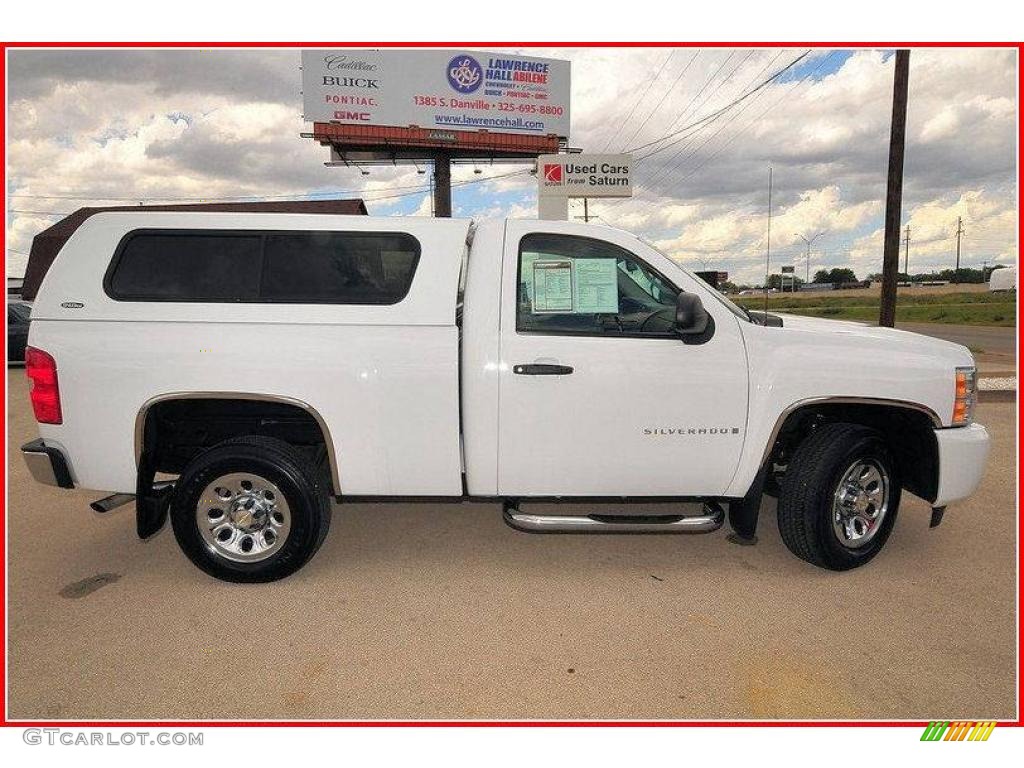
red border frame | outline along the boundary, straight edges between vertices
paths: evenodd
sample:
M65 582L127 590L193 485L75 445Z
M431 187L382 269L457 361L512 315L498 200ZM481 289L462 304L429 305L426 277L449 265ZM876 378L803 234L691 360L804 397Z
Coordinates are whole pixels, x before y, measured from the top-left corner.
M338 47L505 48L511 45L533 47L588 47L661 48L665 47L740 48L798 47L851 49L856 48L938 47L943 48L995 47L1016 49L1018 56L1018 142L1024 137L1024 129L1019 116L1022 90L1019 74L1024 42L863 42L738 41L722 42L547 41L537 42L479 41L405 41L383 42L350 41L206 42L120 42L0 42L0 87L3 97L0 107L0 118L6 127L6 57L8 48L254 48ZM513 721L405 720L401 721L261 720L222 721L182 720L153 721L133 720L101 721L10 721L7 716L6 641L3 651L5 664L0 671L0 689L5 697L0 727L116 728L121 727L181 728L194 727L645 727L904 727L923 728L927 721L830 721L774 720L592 721L553 720ZM0 479L0 499L5 521L5 536L0 539L0 558L6 567L6 471ZM1020 706L1020 660L1024 652L1024 629L1018 604L1017 624L1018 658L1017 701ZM1020 567L1020 542L1024 540L1024 505L1018 504L1018 601L1023 581ZM1018 246L1024 238L1024 224L1019 211L1020 163L1018 146ZM6 628L6 568L0 575L4 599L0 614ZM1001 726L1024 727L1024 717L1018 708L1017 721L997 721ZM2 227L5 249L0 261L6 267L7 216L5 211ZM0 156L6 190L7 174L5 141ZM1017 356L1019 361L1021 348L1020 317L1018 312ZM1024 470L1024 464L1018 451L1018 478ZM8 461L6 438L0 451ZM1018 407L1017 421L1018 435L1021 427L1021 415Z

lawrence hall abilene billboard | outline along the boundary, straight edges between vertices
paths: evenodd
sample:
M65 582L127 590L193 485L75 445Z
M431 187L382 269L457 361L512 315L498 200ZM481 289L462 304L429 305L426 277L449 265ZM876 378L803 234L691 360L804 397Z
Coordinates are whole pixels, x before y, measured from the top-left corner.
M316 122L474 131L482 129L497 133L569 136L570 119L570 62L497 53L445 50L376 51L372 50L302 50L302 84L305 121Z

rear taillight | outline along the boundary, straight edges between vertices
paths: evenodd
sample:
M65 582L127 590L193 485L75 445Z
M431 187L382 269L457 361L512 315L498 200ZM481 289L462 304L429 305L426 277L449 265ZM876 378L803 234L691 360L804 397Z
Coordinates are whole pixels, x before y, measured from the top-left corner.
M25 356L26 372L32 383L30 397L37 422L48 424L62 424L62 416L56 364L52 356L41 350L27 346Z

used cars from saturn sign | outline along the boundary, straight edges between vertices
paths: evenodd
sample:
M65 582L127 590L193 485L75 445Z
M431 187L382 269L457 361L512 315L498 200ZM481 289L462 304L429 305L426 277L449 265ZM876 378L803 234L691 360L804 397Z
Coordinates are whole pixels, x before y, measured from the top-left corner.
M632 156L627 154L562 154L538 156L537 163L538 193L541 197L569 198L574 197L632 197Z
M301 55L304 116L305 121L401 127L441 128L568 137L570 124L570 62L497 53L444 50L408 51L338 50L303 50Z

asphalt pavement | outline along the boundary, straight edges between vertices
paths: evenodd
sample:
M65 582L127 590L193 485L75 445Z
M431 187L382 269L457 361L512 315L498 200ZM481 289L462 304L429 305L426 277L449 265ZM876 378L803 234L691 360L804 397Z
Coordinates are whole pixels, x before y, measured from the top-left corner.
M975 350L981 350L987 355L1012 356L1015 360L1016 350L1016 329L1012 327L961 325L933 323L897 323L898 328L958 343Z
M771 500L763 507L758 545L746 548L728 542L725 531L697 536L536 536L506 528L496 504L346 504L335 507L331 533L316 558L292 578L269 585L229 585L202 574L179 552L169 527L146 543L135 539L133 504L101 517L87 508L97 494L33 484L17 449L35 436L23 370L9 370L8 494L9 715L13 718L260 718L815 718L1010 719L1015 717L1015 404L981 403L976 417L991 429L995 447L981 488L971 500L949 509L941 528L928 530L929 506L906 496L890 543L868 567L847 573L825 572L797 560L782 546Z

